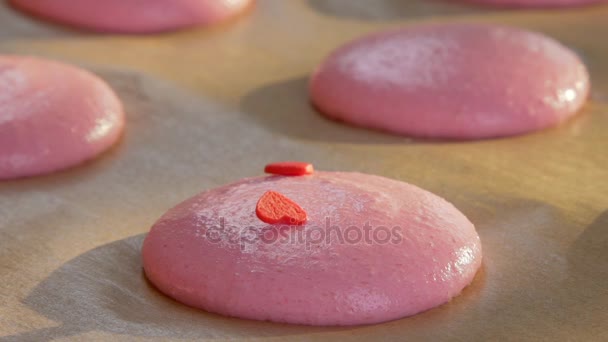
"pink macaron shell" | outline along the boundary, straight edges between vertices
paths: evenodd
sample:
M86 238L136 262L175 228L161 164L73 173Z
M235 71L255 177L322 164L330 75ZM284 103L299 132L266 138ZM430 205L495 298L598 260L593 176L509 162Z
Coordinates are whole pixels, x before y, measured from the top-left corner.
M322 63L311 78L310 91L312 101L324 115L356 125L378 129L404 135L437 138L474 139L515 135L530 132L557 125L577 113L585 102L589 92L589 75L584 65L576 54L556 41L541 34L508 27L473 24L445 24L416 26L372 35L355 41L337 50Z
M185 304L219 314L249 319L322 326L371 324L406 317L446 303L472 281L481 263L481 244L473 224L451 204L435 195L409 184L381 177L356 173L317 172L312 175L297 177L272 176L247 179L202 193L169 210L152 228L143 245L143 265L148 279L162 292ZM256 201L268 190L278 191L303 207L308 212L308 221L304 226L286 227L265 224L255 216Z
M482 4L492 5L504 7L538 8L565 7L573 7L591 5L596 4L607 3L607 0L463 0L468 2Z
M245 10L252 4L254 0L102 0L10 0L14 6L26 12L60 23L101 32L132 33L150 33L168 31L194 26L200 26L211 25L228 19L237 15Z
M119 139L125 122L122 104L108 85L102 80L88 72L62 63L32 57L0 56L0 179L10 179L43 174L70 167L92 158L107 149Z

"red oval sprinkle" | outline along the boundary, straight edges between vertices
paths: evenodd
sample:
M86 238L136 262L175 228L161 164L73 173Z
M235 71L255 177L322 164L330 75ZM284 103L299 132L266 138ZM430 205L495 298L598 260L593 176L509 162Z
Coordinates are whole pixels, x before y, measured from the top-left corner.
M265 170L266 173L279 175L290 176L300 176L314 173L314 169L312 164L303 162L279 162L266 165Z
M296 203L280 193L273 191L268 191L258 200L256 207L256 214L259 219L265 223L274 224L303 225L307 219L307 213Z

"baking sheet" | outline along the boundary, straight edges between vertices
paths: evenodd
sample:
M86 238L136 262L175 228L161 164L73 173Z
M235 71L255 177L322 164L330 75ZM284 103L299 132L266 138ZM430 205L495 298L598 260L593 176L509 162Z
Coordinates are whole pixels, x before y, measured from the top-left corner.
M71 170L47 176L0 183L0 341L87 340L156 340L179 339L216 340L331 340L357 341L380 340L569 340L602 341L608 339L608 79L608 5L561 11L503 11L460 4L454 1L412 0L260 0L250 15L220 27L141 37L88 34L32 20L0 4L0 53L33 54L77 64L97 73L115 88L127 107L128 125L123 142L98 159ZM484 247L484 265L473 284L449 304L413 317L373 326L338 328L304 327L226 318L185 307L158 293L145 281L138 252L145 232L164 211L198 191L261 173L265 163L285 159L311 160L317 169L362 171L411 182L449 199L476 224ZM579 52L589 67L593 84L593 97L580 116L560 127L520 137L472 142L419 141L341 125L323 118L308 105L306 91L307 75L327 53L349 39L380 29L427 22L468 21L508 24L545 32Z

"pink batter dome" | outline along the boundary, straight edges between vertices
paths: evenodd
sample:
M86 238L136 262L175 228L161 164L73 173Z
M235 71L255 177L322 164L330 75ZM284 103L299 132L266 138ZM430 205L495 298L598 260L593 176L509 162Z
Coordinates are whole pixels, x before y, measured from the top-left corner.
M125 119L122 104L110 87L98 77L84 70L61 63L32 57L0 56L0 179L16 178L44 174L74 166L96 156L106 150L118 140L123 130Z
M473 24L445 24L416 26L376 34L356 40L337 50L321 64L312 77L310 88L311 99L321 112L329 117L356 125L417 137L473 139L515 135L535 131L556 125L575 115L586 101L589 91L589 75L584 65L576 54L555 40L541 34L508 27Z
M481 244L473 224L451 204L433 194L409 184L377 176L355 173L317 172L312 175L297 177L272 176L248 179L201 193L170 210L153 226L143 245L143 264L147 277L159 290L185 304L219 314L250 319L312 325L353 325L377 323L409 316L446 303L472 281L481 263ZM309 214L305 226L289 227L265 224L256 217L255 209L257 200L268 190L280 192L300 205Z
M10 0L15 7L24 11L63 24L103 32L130 33L150 33L175 30L192 26L211 25L226 20L243 12L252 5L253 0Z

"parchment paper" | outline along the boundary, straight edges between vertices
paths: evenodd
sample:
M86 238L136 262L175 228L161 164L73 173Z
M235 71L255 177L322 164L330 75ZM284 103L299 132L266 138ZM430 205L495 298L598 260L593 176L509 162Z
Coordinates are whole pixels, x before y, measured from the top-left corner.
M431 0L261 0L250 14L220 27L149 36L115 36L84 33L21 16L3 3L0 7L0 53L33 54L76 64L98 73L115 88L127 107L128 127L123 142L98 159L71 170L47 176L0 183L0 341L91 340L156 340L179 339L216 340L337 340L348 341L411 340L513 340L557 340L608 341L608 9L608 5L561 11L506 11ZM361 171L411 182L449 199L476 224L484 247L484 265L473 284L449 304L414 317L372 326L341 328L321 328L275 324L227 318L188 308L156 292L142 275L139 248L146 231L164 211L201 190L261 173L267 161L298 159L313 162L317 169ZM471 21L510 24L547 33L579 52L591 70L594 96L579 117L558 128L520 137L472 142L419 141L351 127L324 119L307 104L306 77L327 53L349 39L381 29L430 21Z

